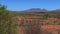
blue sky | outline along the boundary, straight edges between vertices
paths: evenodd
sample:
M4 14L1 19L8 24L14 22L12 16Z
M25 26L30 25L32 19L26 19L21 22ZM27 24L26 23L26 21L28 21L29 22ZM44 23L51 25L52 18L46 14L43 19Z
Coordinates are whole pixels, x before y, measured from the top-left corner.
M7 9L12 10L20 11L21 10L26 10L32 8L44 8L48 10L60 9L60 0L0 0L0 3L7 6Z

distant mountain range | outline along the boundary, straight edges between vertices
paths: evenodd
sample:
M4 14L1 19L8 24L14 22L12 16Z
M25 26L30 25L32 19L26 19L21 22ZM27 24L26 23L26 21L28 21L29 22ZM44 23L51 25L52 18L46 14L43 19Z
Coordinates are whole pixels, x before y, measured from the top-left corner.
M30 8L32 9L24 10L24 12L60 12L60 9L52 10L50 11L45 9L35 8Z
M50 11L45 9L35 8L31 8L31 9L20 11L17 12L60 12L60 9L52 10ZM16 12L16 11L15 10L15 12Z
M60 12L60 9L55 9L57 10L52 10L52 12Z
M30 12L47 12L49 11L45 9L35 8L30 8L32 9L25 10L23 11Z

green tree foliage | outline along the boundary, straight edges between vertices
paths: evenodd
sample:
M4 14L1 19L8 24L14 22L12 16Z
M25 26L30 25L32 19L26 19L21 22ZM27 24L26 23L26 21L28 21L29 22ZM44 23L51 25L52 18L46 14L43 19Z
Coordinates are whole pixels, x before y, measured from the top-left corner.
M13 14L9 11L7 11L5 6L4 5L0 5L0 34L18 34L17 31L18 33L17 28L17 24L14 18L13 19Z

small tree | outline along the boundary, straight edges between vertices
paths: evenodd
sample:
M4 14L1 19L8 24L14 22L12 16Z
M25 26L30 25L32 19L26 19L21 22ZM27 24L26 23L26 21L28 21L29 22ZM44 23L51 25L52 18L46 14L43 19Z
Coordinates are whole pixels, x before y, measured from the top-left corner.
M6 10L6 7L5 6L0 4L0 34L17 34L17 28L16 24L17 24L15 20L16 19L12 19L14 18L11 16L13 16L11 12Z

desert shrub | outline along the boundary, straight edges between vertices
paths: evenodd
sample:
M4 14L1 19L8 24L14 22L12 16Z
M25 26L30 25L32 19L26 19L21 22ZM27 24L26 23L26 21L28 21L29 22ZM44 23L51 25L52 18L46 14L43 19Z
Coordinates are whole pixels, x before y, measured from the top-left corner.
M13 17L13 14L9 11L8 11L4 5L0 5L0 34L18 34L17 31L17 25L16 21Z

